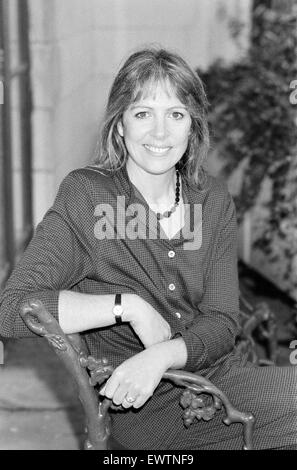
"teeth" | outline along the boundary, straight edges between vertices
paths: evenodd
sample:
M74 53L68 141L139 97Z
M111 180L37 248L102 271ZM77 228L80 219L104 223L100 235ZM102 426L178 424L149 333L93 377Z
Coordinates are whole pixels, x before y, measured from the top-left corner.
M171 147L156 147L148 145L145 145L146 148L151 151L155 153L161 153L159 154L167 152L170 148Z

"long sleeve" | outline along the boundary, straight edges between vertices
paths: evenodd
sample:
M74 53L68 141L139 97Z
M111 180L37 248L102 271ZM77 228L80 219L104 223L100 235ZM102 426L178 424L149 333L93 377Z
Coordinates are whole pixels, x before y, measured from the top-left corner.
M41 222L37 227L36 231L22 258L12 273L0 297L0 335L4 337L24 337L33 335L25 325L19 314L21 302L31 298L39 298L54 317L58 319L58 297L60 289L69 289L86 276L89 268L89 258L87 252L84 248L84 242L81 228L84 222L83 218L87 204L87 195L81 183L70 174L65 178L60 187L54 204L48 211Z
M212 366L233 349L236 335L238 331L239 297L237 265L237 226L234 202L228 192L226 197L215 250L206 283L204 294L200 304L198 313L191 326L181 333L187 347L188 357L185 369L191 371L202 369Z

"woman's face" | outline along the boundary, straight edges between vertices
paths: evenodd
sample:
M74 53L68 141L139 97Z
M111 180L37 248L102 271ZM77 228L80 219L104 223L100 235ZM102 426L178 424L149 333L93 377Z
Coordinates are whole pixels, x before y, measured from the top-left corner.
M185 105L180 102L170 86L157 84L155 89L148 95L136 102L130 105L123 115L123 119L118 125L118 132L124 139L128 153L127 168L131 171L140 169L151 174L161 174L171 170L182 157L187 148L189 135L191 126L191 117Z

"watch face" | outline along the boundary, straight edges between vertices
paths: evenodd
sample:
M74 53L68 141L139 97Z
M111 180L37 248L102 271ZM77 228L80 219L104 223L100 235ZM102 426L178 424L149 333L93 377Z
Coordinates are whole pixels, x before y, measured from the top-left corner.
M115 305L113 309L114 316L115 315L121 315L123 313L123 309L121 305Z

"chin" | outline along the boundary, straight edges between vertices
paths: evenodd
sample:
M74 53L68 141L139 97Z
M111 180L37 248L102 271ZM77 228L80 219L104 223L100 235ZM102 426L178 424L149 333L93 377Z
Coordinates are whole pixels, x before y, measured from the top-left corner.
M161 161L157 161L153 162L149 162L151 163L148 165L143 165L143 169L148 172L154 174L162 174L172 170L178 162L174 161L169 162Z
M171 165L173 166L167 167L169 166L163 167L156 168L158 167L156 167L144 168L144 170L151 174L158 175L160 175L172 170L173 168L174 170L175 164Z
M175 158L167 158L161 157L157 158L155 157L149 158L145 158L136 160L131 158L130 161L130 169L132 170L137 168L149 174L154 175L161 175L174 170L175 166L180 159L176 160Z

